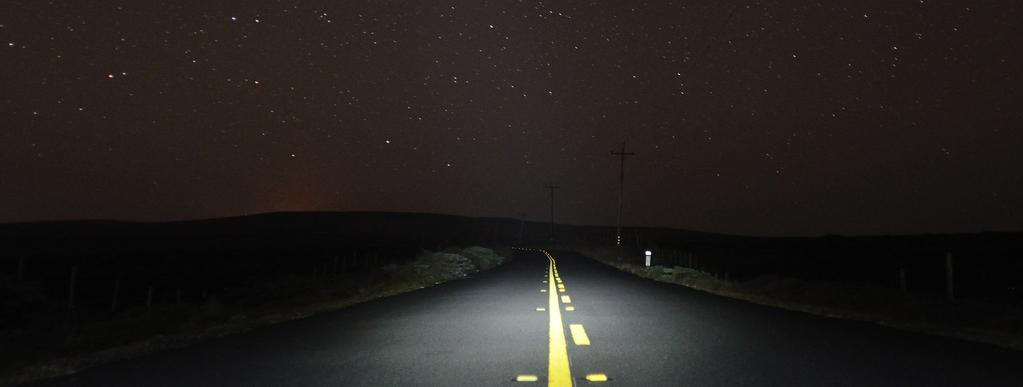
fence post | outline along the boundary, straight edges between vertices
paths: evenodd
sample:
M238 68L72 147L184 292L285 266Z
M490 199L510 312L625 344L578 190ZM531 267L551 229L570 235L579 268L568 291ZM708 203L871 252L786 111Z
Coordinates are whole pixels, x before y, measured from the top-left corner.
M121 282L120 278L115 278L114 285L112 294L111 309L111 314L116 313L118 306L120 286L120 282Z
M952 302L954 301L954 273L953 256L951 252L946 252L945 259L946 283L946 297L947 301Z
M524 219L520 219L520 224L518 238L519 243L522 244L524 239L525 223ZM420 246L424 243L420 242Z
M152 310L153 286L149 285L147 292L146 307L147 311L146 312L148 318L151 314Z
M18 257L18 265L15 280L15 289L20 290L24 279L25 257L24 255Z
M899 268L899 278L900 288L903 293L907 292L907 288L906 271L904 266L903 266Z
M75 311L75 307L74 303L75 297L75 292L77 272L77 266L72 266L69 278L68 297L68 302L67 307L69 318Z

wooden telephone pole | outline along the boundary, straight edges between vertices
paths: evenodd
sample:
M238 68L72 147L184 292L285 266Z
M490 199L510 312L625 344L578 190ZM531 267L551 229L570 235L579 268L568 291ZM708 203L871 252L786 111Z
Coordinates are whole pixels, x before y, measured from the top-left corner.
M632 152L626 152L624 141L620 151L612 151L611 154L620 157L620 182L619 189L618 208L616 226L616 246L621 247L622 243L621 225L623 205L624 183L624 164L626 156L633 156L636 154Z

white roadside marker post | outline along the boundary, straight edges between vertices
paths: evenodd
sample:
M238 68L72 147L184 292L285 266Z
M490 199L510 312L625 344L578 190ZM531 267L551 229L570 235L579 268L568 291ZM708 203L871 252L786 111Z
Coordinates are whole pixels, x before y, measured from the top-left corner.
M646 250L645 253L645 265L646 267L650 267L651 265L651 261L652 253L650 250Z

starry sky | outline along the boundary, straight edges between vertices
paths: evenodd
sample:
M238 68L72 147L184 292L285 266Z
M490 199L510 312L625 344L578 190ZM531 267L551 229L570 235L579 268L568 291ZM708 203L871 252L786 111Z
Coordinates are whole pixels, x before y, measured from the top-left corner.
M386 210L547 219L549 194L544 185L557 183L557 220L577 224L615 224L619 160L610 154L623 145L636 155L626 159L625 224L756 235L878 234L1023 230L1023 108L1021 4L1010 0L974 2L917 0L805 1L399 1L377 0L325 1L68 1L4 0L0 10L0 222L87 218L158 221L301 210Z

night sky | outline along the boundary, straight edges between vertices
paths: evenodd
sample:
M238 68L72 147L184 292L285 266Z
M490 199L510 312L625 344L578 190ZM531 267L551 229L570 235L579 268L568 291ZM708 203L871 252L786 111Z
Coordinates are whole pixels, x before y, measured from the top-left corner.
M1002 231L1023 231L1023 107L1021 5L1016 1L647 1L69 1L5 0L0 5L0 222L85 218L161 221L295 210L386 210L548 219L548 184L556 183L558 220L578 224L615 224L619 161L610 153L623 144L637 154L626 161L625 224L756 235L795 235Z

